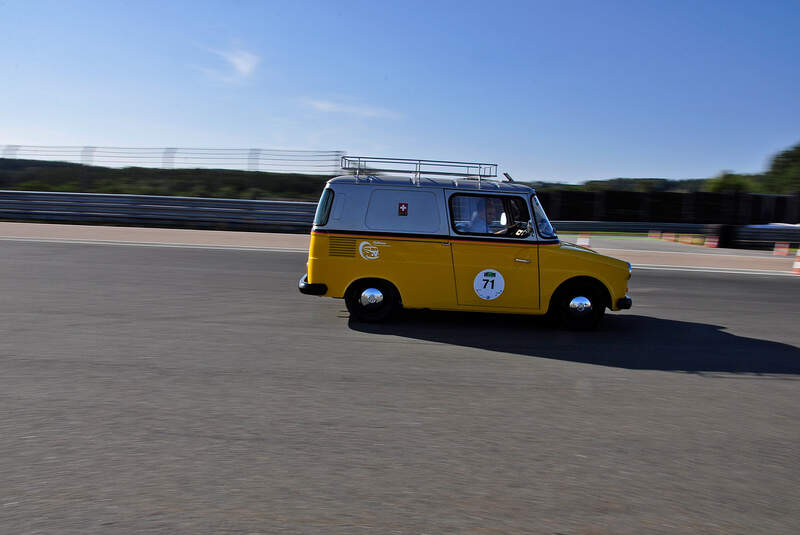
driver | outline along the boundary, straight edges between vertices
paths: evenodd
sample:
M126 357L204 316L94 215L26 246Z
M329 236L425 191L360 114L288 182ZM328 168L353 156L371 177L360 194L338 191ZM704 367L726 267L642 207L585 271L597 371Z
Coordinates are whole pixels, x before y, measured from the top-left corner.
M473 206L473 210L469 221L459 223L457 227L460 232L473 233L488 233L486 205L485 199L477 199Z
M510 224L502 223L504 211L504 206L502 200L495 198L480 198L475 202L473 211L470 220L458 225L458 230L461 232L481 234L506 235L511 235L522 236L524 231L519 224L515 223Z
M494 199L487 199L486 206L486 210L487 232L497 235L504 235L510 230L508 226L502 222L502 204Z

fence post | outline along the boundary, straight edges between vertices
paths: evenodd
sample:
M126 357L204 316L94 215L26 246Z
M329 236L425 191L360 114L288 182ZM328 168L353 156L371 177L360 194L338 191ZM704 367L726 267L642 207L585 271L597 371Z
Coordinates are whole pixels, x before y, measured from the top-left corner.
M260 152L261 153L260 149L250 148L248 155L248 171L259 171Z
M3 158L15 159L17 152L20 147L19 145L6 145L3 152Z
M174 167L174 158L178 148L165 148L163 152L162 159L162 168L170 169Z
M82 150L81 157L81 163L86 166L90 166L93 164L94 154L97 147L91 146L84 146Z

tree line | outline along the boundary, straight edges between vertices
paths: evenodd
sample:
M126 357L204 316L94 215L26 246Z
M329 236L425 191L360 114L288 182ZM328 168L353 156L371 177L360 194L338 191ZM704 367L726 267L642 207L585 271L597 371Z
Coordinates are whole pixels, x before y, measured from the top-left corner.
M120 169L63 162L13 159L0 159L0 189L39 191L130 194L177 196L253 199L277 199L316 200L330 176L215 169L164 169L137 167L129 167Z
M719 193L726 192L776 194L791 194L800 192L800 144L776 154L771 160L769 166L763 173L751 174L738 174L731 171L724 171L714 178L675 180L659 178L618 178L607 180L590 180L578 185L548 182L533 182L534 187L542 191L564 190L587 191L682 192L712 192Z

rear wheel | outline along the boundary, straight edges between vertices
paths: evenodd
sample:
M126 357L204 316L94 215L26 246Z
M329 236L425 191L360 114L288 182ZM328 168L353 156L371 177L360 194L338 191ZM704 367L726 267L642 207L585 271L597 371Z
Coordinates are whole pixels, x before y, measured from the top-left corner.
M387 320L399 307L399 297L394 287L385 281L373 279L355 282L348 290L345 296L345 303L352 318L362 322L372 323Z
M604 316L606 304L599 289L591 284L583 283L570 286L559 292L555 302L557 313L564 325L570 330L588 330L597 326Z

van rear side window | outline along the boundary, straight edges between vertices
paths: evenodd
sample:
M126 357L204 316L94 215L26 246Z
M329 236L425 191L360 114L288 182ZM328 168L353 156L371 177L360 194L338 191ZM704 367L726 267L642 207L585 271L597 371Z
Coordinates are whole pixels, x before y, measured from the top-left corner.
M372 192L366 214L365 224L368 229L375 230L414 233L439 233L442 229L438 199L433 193L425 191L416 191L407 189L377 189Z
M330 189L326 188L323 192L317 207L314 220L314 226L323 226L327 224L329 217L334 196L334 192Z

